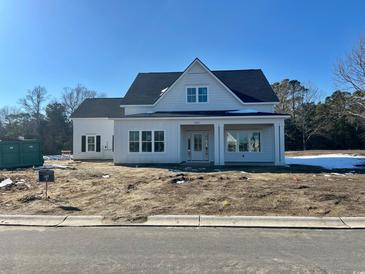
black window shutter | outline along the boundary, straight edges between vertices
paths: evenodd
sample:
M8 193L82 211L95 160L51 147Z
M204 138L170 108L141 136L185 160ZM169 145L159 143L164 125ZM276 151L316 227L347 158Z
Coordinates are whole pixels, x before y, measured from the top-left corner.
M112 152L114 152L114 135L112 135Z
M81 136L81 152L86 152L86 136Z
M102 136L98 135L96 137L96 152L100 152L101 150L101 137Z

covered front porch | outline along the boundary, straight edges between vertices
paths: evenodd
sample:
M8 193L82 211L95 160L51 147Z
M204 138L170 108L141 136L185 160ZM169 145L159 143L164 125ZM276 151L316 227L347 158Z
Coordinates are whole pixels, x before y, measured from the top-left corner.
M180 123L178 137L179 148L179 152L181 163L188 164L234 165L236 164L255 165L281 165L285 163L284 154L284 126L283 121L255 121L255 123L243 119L239 121L195 121L192 123L188 121Z

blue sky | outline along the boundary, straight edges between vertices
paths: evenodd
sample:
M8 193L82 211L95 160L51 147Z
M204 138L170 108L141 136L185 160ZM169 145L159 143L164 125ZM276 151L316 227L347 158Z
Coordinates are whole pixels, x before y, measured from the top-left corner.
M273 1L223 1L175 0L133 1L33 0L0 0L0 106L16 104L17 100L25 94L27 90L37 85L45 86L53 98L58 98L64 87L80 83L90 88L104 93L110 97L120 96L124 94L138 72L163 71L181 71L197 56L211 69L262 68L270 83L286 78L297 79L304 82L310 81L320 89L323 96L330 94L336 87L333 75L333 67L337 59L351 50L361 33L365 35L365 1Z

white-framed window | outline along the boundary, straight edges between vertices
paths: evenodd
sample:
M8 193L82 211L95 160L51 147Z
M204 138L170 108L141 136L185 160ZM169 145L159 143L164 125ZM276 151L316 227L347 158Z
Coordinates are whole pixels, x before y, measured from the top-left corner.
M196 101L196 88L190 87L191 88L187 88L187 102L190 103L195 103Z
M152 131L142 131L142 152L152 152Z
M204 103L208 102L208 91L207 87L199 87L198 90L198 102L200 103Z
M129 151L132 152L137 152L141 151L139 149L140 144L139 139L140 141L139 134L141 132L137 131L130 131L129 134Z
M187 87L186 91L187 99L186 98L187 103L207 103L208 101L208 87L204 86L199 86L194 87Z
M261 135L260 131L235 130L227 130L226 133L226 151L229 152L260 152L261 150Z
M154 152L164 152L165 142L164 131L154 131Z
M88 135L86 136L87 146L87 152L95 152L96 150L96 136L94 135Z
M156 152L164 152L165 150L165 132L162 130L139 130L135 131L129 131L129 152L141 152L145 153Z

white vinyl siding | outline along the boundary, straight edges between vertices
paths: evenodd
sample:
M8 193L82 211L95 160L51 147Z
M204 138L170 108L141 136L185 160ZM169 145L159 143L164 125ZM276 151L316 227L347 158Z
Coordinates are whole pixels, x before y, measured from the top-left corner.
M74 159L113 159L113 142L112 138L114 131L114 121L104 118L72 118L73 130L73 155ZM100 152L96 152L97 144L97 139L95 138L95 151L88 151L87 138L86 136L100 136ZM82 136L85 136L85 152L82 151Z
M229 163L266 163L270 164L275 162L276 149L275 144L277 138L274 132L274 123L280 122L283 126L283 118L245 118L239 119L227 118L205 119L178 118L174 119L127 119L115 120L115 152L114 159L115 163L126 164L153 163L180 163L187 160L188 150L188 137L194 131L205 131L209 132L209 161L214 163L216 157L224 158L224 162ZM226 152L226 140L225 136L227 131L237 131L260 132L260 152L255 152L246 151L230 152ZM151 128L155 129L153 135L153 148L154 152L129 153L129 131L152 131ZM163 132L163 152L157 152L156 147L160 145L157 136L159 131ZM283 162L284 156L283 143L280 152L281 161ZM193 143L191 140L190 147L192 150ZM223 129L222 138L219 136ZM283 127L280 133L283 136ZM214 125L219 124L219 128ZM224 127L220 126L224 123ZM216 149L219 149L218 153Z

